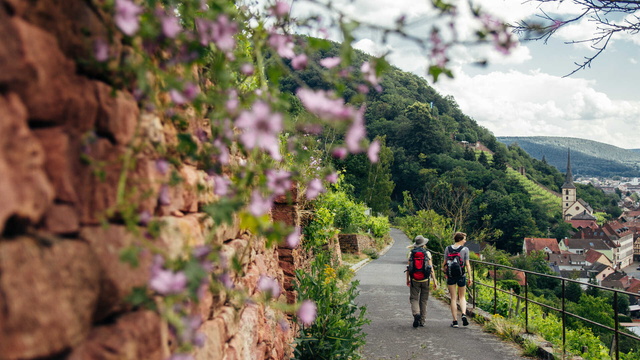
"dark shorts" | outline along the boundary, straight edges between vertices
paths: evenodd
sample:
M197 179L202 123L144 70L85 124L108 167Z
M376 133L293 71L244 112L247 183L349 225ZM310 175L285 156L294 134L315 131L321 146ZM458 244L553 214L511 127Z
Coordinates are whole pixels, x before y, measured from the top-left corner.
M466 277L464 274L462 277L454 278L447 278L447 285L459 285L457 286L462 287L466 286L466 281L467 283Z

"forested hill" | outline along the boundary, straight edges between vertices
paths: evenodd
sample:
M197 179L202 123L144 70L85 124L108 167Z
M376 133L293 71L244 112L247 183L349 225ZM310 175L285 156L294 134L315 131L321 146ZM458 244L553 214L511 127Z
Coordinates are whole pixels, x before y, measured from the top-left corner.
M352 187L354 196L368 205L376 212L388 214L394 217L417 215L427 216L419 210L432 210L451 221L454 229L469 232L471 240L491 242L499 248L515 253L521 251L523 238L551 235L560 238L568 235L569 226L560 219L560 209L551 209L533 200L521 183L506 172L508 166L526 169L527 177L555 191L559 191L565 177L556 168L532 157L518 147L509 148L497 140L494 135L461 111L454 98L440 95L421 77L389 66L382 76L381 91L371 90L365 95L358 92L356 81L348 79L338 86L344 99L357 106L366 105L365 119L370 140L378 139L382 144L379 163L371 165L365 160L366 154L351 156L344 160L333 160L337 168L344 170L346 182ZM282 91L294 93L302 82L316 89L328 89L328 85L317 70L317 66L310 65L307 69L295 72L294 77L282 79L280 85ZM342 48L338 44L312 39L318 50L309 57L309 64L318 64L320 59L335 57L350 51L357 67L369 58L365 53ZM343 140L323 132L320 139L326 150ZM293 116L308 116L293 95L291 100ZM486 153L464 145L463 141L470 144L480 141L492 152ZM599 202L606 204L608 200L593 200L592 206L599 209ZM447 242L451 239L440 239Z
M565 171L567 162L567 149L571 149L571 158L573 175L610 177L617 176L624 176L635 177L640 176L640 152L633 151L594 141L584 139L564 137L550 137L538 136L536 137L498 137L498 140L507 145L515 143L530 155L540 160L544 157L546 161L561 171Z

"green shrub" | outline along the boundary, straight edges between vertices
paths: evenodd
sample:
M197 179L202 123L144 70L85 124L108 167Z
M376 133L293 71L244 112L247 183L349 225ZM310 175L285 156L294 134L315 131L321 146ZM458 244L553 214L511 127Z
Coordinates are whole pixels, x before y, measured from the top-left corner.
M325 254L319 254L313 262L310 271L297 270L295 287L300 301L306 299L314 299L317 306L317 316L315 322L309 326L301 325L300 332L295 340L296 346L294 352L294 359L350 359L354 360L361 359L358 351L365 343L366 334L362 332L362 326L371 322L365 318L366 307L356 305L355 300L358 294L357 281L345 284L340 280L336 271Z
M365 254L368 256L372 259L377 259L379 256L377 252L373 249L364 249L363 252Z
M390 226L388 218L383 216L378 216L374 217L369 217L368 222L368 227L371 231L371 234L376 238L382 238L390 232Z

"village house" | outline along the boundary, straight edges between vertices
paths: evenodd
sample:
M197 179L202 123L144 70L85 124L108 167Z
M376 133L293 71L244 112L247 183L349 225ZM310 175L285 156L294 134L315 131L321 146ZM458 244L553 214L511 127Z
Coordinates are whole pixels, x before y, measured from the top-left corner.
M552 253L555 254L560 254L561 250L558 245L558 241L554 238L525 238L523 244L523 253L529 255L533 251L542 251L548 254Z
M548 263L558 266L558 270L563 271L582 270L586 265L587 267L586 256L583 254L578 254L567 252L560 254L548 254Z
M614 267L612 261L608 257L601 253L593 249L588 249L585 253L585 259L587 263L587 265L593 265L597 263L599 263L610 267Z
M601 228L608 237L615 245L612 260L615 266L620 269L629 266L633 262L634 248L634 234L628 227L616 221L612 221L603 225Z
M627 276L623 273L621 272L615 272L610 274L601 281L601 286L611 288L619 289L624 290L623 283L627 282L622 280Z
M587 271L589 279L595 279L598 285L602 285L602 282L606 277L615 272L615 270L609 265L607 265L597 262L587 267L586 266L585 271Z
M565 251L577 254L583 254L587 253L590 249L594 250L604 255L610 259L614 259L613 255L613 250L611 245L609 241L597 238L591 239L572 239L566 238L561 240L558 244L559 248L564 252Z

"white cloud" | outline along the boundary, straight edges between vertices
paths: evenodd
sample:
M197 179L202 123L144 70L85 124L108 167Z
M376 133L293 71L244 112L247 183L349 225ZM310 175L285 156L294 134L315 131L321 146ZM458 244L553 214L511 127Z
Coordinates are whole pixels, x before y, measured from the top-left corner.
M593 90L594 82L578 78L563 78L539 72L524 73L515 71L505 72L493 72L485 75L469 76L458 70L455 79L439 81L435 86L441 93L453 95L463 111L498 136L568 136L595 140L627 148L638 147L636 142L629 134L640 132L640 101L612 101L606 94Z

